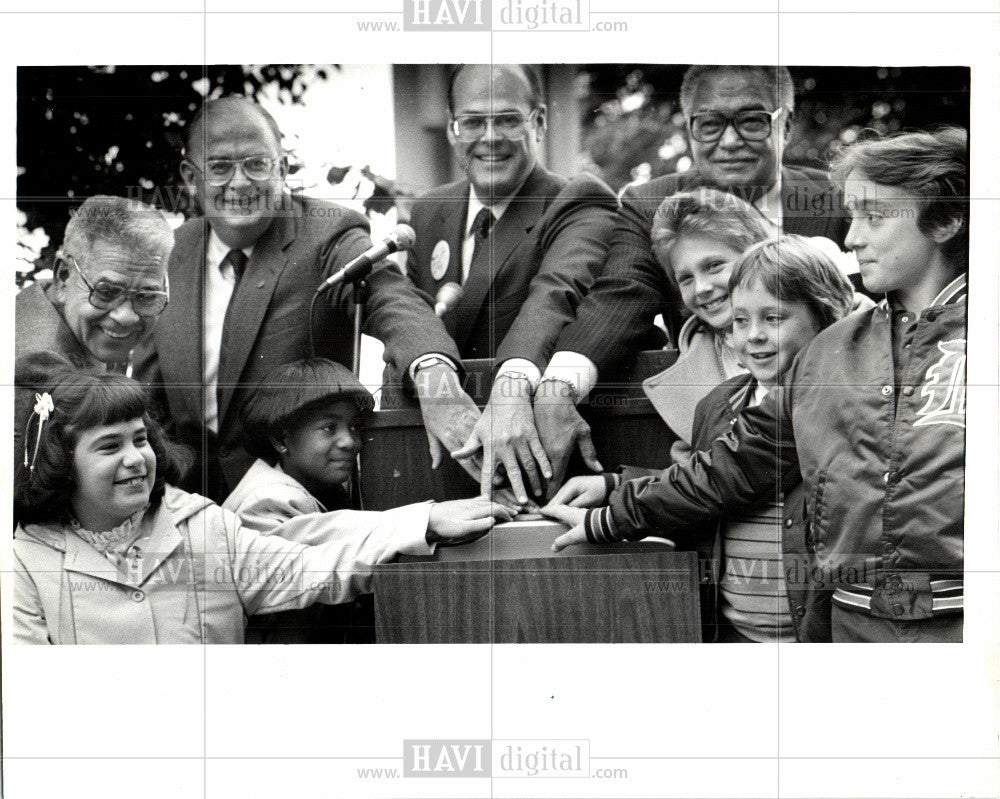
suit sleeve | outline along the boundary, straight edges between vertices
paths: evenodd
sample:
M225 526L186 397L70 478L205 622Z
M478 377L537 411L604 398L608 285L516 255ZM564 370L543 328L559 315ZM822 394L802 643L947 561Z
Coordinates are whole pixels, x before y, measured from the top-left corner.
M459 358L458 351L440 319L434 315L430 298L415 287L391 261L384 261L373 270L368 279L369 291L365 308L363 332L379 339L385 346L385 358L400 374L405 374L412 362L422 355L436 353L447 355L457 362ZM327 251L324 272L326 278L373 245L367 231L362 225L346 230ZM353 293L350 286L342 284L334 291L331 301L347 315L353 314Z
M591 360L601 374L617 364L629 362L636 352L649 346L657 337L653 319L662 312L671 317L680 303L662 269L652 256L650 230L655 203L626 191L617 214L604 269L577 311L576 319L564 329L553 350L579 352ZM667 319L668 326L675 327L675 320Z
M542 233L539 244L544 253L538 272L531 281L528 296L506 336L497 349L497 364L514 357L529 359L543 370L551 355L556 341L563 328L573 320L584 297L603 268L616 218L614 195L608 187L595 179L579 179L570 183L563 192L573 195L565 200L556 199L551 222Z
M788 408L788 389L782 388L770 393L761 404L744 412L730 433L714 440L709 450L695 453L686 463L673 465L657 478L643 478L626 483L612 493L610 500L611 524L617 538L637 539L653 534L666 535L684 549L698 544L685 537L697 531L697 527L728 513L739 512L774 494L776 481L786 490L800 479L799 466Z

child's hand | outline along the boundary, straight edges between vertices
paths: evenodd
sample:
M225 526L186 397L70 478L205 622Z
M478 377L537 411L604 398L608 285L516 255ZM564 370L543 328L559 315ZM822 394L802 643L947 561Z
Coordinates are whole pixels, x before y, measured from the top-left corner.
M481 497L436 503L431 507L428 523L428 543L440 542L445 545L465 543L476 539L487 533L496 521L511 521L514 515L509 509L500 504Z
M565 548L574 544L583 543L587 540L583 525L587 511L585 509L556 504L554 502L539 509L543 514L571 526L569 531L555 539L551 547L554 552L558 552Z
M567 505L575 507L594 507L605 503L607 496L607 487L604 477L599 475L589 476L583 476L573 477L563 485L550 501L549 505Z

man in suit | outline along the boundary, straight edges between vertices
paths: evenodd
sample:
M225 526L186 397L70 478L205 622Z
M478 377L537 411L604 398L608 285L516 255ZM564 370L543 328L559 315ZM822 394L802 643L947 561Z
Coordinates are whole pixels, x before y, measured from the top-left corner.
M575 321L563 329L533 400L536 428L554 472L553 486L558 486L573 448L578 447L592 469L595 465L589 428L575 408L601 377L613 377L616 370L630 363L639 350L663 346L663 332L653 324L656 316L661 313L671 335L677 337L683 304L673 285L653 258L650 237L652 218L663 199L679 191L708 186L731 192L749 201L787 233L827 237L842 245L848 220L825 174L819 170L782 165L782 156L790 133L794 101L792 78L785 67L697 65L688 69L681 85L681 107L686 121L694 168L687 172L665 176L625 189L604 271L578 310Z
M536 69L517 65L461 65L452 73L449 89L449 141L467 177L433 190L415 202L411 222L417 234L417 244L406 273L421 290L435 296L446 283L458 283L463 289L460 299L442 317L463 358L496 358L498 368L489 403L468 444L453 456L463 458L483 450L482 490L489 492L497 462L503 463L519 501L527 500L518 464L519 460L537 494L542 488L535 465L537 455L545 475L544 451L537 437L526 441L521 451L510 451L508 441L534 431L530 398L561 329L573 319L577 306L603 266L617 202L609 186L587 174L568 180L545 169L537 161L546 130L547 113ZM508 453L502 461L492 457L499 450Z
M238 412L257 382L274 367L310 355L310 328L317 355L348 363L352 353L351 287L342 284L319 298L310 320L310 303L318 284L371 246L367 219L354 211L327 202L291 195L284 186L287 166L276 122L259 106L243 97L228 97L206 103L190 124L180 175L205 214L179 227L168 267L173 295L142 366L143 378L161 385L177 436L200 452L203 469L190 486L221 502L254 461L243 446ZM468 435L480 414L471 399L460 389L454 366L459 354L428 303L393 265L385 263L369 276L364 330L385 342L386 358L399 373L434 378L416 383L432 448L439 438L449 450L456 448ZM421 395L421 383L452 388L445 400Z

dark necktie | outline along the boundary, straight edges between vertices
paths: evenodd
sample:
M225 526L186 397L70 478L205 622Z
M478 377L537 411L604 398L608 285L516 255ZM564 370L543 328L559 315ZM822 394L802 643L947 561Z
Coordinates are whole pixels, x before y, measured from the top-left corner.
M477 214L473 222L472 229L474 244L473 255L466 281L476 271L483 269L488 266L489 250L487 243L488 236L495 219L491 210L483 207Z
M235 277L234 286L224 318L220 347L219 370L218 375L220 379L217 385L217 398L218 406L221 412L222 379L227 354L232 344L232 333L231 328L233 324L232 314L236 313L234 306L237 292L239 291L241 279L245 271L249 258L241 249L233 249L228 252L219 266L223 266L227 263L232 266Z
M222 262L223 266L227 263L232 266L235 276L235 283L238 284L244 272L249 259L247 255L240 249L233 249L227 253Z

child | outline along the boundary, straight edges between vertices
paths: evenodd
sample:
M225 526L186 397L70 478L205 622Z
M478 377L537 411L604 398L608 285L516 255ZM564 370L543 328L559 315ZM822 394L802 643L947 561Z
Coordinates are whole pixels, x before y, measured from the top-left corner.
M328 521L321 515L290 520L265 537L242 525L237 517L202 497L188 494L168 485L182 475L182 464L151 415L149 400L140 385L119 374L78 371L65 361L45 379L29 367L18 372L35 376L36 403L24 425L26 446L15 476L15 510L19 523L14 539L14 638L21 643L242 643L246 615L304 607L314 602L339 603L370 589L372 567L401 553L429 554L437 541L463 539L471 526L484 533L495 517L510 518L505 508L484 503L461 527L464 532L428 530L426 522L433 506L423 505L424 525L361 524L337 537L321 534ZM308 546L283 539L282 535L325 542Z
M853 219L845 244L856 253L867 290L887 295L875 309L854 313L823 331L801 351L779 387L741 415L730 434L657 478L630 481L610 493L610 506L590 511L558 505L568 500L594 505L596 489L566 484L547 513L577 525L554 544L559 548L581 540L639 538L655 528L683 541L685 529L773 494L776 475L783 489L801 477L805 485L809 523L805 536L811 591L794 606L795 626L811 641L810 630L827 631L834 642L961 641L964 514L966 279L968 260L967 134L958 128L861 142L843 150L833 166Z
M678 341L679 357L675 364L644 382L645 392L660 415L679 438L670 451L674 461L685 460L690 453L689 437L696 405L712 388L728 378L746 373L725 337L733 317L728 285L733 263L745 249L776 234L778 230L752 205L730 194L710 188L679 193L665 199L655 214L651 234L654 255L671 281L675 283L686 307L692 315L681 328Z
M791 235L757 245L743 254L734 266L729 282L733 309L733 342L735 350L750 372L723 382L705 397L696 408L692 445L695 450L708 450L714 439L729 432L742 410L758 405L769 390L778 385L781 376L790 366L796 354L820 332L851 311L854 289L833 260L809 239ZM719 589L716 596L718 631L716 640L723 642L794 642L796 638L782 561L781 534L784 507L794 517L803 500L799 484L788 489L783 503L779 496L742 514L730 514L721 526L720 540L710 563L719 565L721 573L710 585ZM793 597L796 578L793 573Z
M263 379L240 411L247 449L258 458L222 506L238 515L244 525L267 536L286 521L322 513L323 525L309 533L318 532L321 540L365 526L425 527L454 536L482 530L462 525L470 512L477 519L486 500L472 499L432 504L428 522L425 502L381 512L346 510L352 503L345 488L361 447L361 428L374 403L371 394L347 368L326 358L309 358L277 367ZM347 607L319 606L249 619L247 643L366 643L374 640L374 613L369 594ZM301 543L317 543L306 537L306 528L299 527L292 539Z

